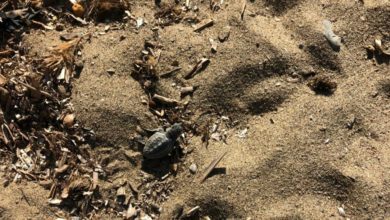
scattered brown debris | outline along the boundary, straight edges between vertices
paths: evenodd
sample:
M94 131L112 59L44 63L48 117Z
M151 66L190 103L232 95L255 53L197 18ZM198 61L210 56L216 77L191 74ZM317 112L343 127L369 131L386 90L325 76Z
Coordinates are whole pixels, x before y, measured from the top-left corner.
M210 0L210 9L214 12L215 12L221 9L221 2L217 0Z
M178 23L179 22L183 19L183 15L181 7L177 6L179 5L171 4L162 4L160 8L156 14L155 13L155 18L158 19L158 24L161 26L168 26L174 23Z
M109 19L122 19L125 13L125 11L130 9L130 7L127 1L121 0L92 0L90 3L88 8L86 17L89 18L94 18L100 21L103 21Z
M369 45L365 46L366 51L367 49L368 54L368 58L370 58L375 57L378 62L382 62L385 61L389 62L390 58L390 49L385 50L384 46L382 44L382 40L378 39L375 39L373 45Z
M203 183L209 175L211 172L218 164L227 153L227 151L226 151L220 155L220 156L213 160L203 174L199 180L200 183Z

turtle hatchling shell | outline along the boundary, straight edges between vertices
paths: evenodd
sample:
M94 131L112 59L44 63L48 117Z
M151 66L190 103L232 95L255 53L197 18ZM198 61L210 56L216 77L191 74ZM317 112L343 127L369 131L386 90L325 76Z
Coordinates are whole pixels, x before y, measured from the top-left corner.
M174 142L174 141L167 137L166 133L164 132L157 132L154 134L146 141L145 146L143 150L143 156L149 159L156 159L164 157L168 155L173 150Z

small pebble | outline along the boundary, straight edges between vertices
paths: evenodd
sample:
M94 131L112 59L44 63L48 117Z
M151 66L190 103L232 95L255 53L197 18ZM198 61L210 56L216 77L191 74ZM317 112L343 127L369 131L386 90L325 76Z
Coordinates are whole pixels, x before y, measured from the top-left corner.
M343 207L338 207L338 211L340 215L340 216L345 217L346 215L345 211Z
M197 165L193 163L193 164L190 165L189 169L192 174L195 174L197 170Z
M111 68L107 70L107 73L111 75L115 74L115 69L113 68Z
M63 31L65 28L63 24L60 23L56 25L55 29L58 31Z

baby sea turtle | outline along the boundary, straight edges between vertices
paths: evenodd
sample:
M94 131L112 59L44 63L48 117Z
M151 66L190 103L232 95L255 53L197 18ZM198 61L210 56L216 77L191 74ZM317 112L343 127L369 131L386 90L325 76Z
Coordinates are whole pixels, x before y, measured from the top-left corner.
M146 142L143 151L143 156L148 159L155 159L162 158L166 156L173 151L175 142L177 138L181 135L182 131L182 127L180 123L176 123L166 130L166 132L162 131L158 131L151 136Z

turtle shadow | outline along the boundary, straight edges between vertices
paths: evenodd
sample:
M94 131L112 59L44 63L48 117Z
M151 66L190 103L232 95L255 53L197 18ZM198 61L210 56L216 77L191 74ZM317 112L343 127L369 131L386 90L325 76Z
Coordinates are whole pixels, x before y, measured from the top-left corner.
M161 178L171 172L171 164L173 163L173 159L170 157L163 157L165 158L155 159L148 159L144 158L141 164L141 167L142 171L143 171L154 176L154 177Z
M148 159L144 157L141 164L141 170L157 178L161 178L165 176L170 173L176 174L175 170L172 165L179 163L180 159L183 155L183 152L179 149L175 149L171 154L171 155L161 158L157 159Z

